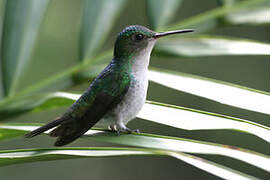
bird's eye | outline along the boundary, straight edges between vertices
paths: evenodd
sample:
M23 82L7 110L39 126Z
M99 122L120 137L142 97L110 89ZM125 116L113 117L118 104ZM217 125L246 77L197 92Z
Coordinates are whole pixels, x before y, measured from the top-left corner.
M133 40L137 41L141 41L144 37L144 35L142 34L136 34L133 36Z

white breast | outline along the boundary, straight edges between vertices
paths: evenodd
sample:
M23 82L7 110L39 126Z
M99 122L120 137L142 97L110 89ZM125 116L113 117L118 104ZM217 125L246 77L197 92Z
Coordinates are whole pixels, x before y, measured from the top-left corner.
M147 76L149 63L150 59L150 55L153 47L155 43L155 41L153 41L149 43L147 48L140 52L140 53L136 58L132 66L132 73L134 77L135 81L130 86L128 91L123 100L116 109L119 115L118 120L126 124L131 120L134 119L144 105L146 99L148 86L148 78Z
M143 72L142 71L139 77L137 77L135 76L136 81L133 82L129 88L129 89L123 100L117 107L115 110L115 111L118 115L118 121L120 121L126 124L131 120L134 119L139 112L143 106L145 102L147 93L148 83L147 75L147 71Z
M152 49L155 43L155 41L153 41L149 43L147 48L140 52L140 53L134 60L134 62L132 66L132 74L134 78L134 80L131 84L128 90L128 91L121 102L109 113L101 120L97 123L98 128L99 127L105 127L109 125L122 123L127 124L130 120L134 119L144 105L146 98L148 86L148 80L147 75L150 56Z

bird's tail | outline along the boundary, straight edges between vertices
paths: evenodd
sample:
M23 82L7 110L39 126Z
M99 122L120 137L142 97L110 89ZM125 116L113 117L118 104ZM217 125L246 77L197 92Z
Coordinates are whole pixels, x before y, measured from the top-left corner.
M63 122L66 118L62 117L60 117L51 122L32 131L26 134L25 135L26 138L31 138L40 134L52 128L57 126Z

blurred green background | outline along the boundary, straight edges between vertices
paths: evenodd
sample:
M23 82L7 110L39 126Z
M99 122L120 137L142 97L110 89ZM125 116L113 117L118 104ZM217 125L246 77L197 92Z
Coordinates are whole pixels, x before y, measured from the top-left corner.
M122 157L116 158L76 159L33 163L0 167L0 180L37 179L63 179L67 180L76 179L132 179L154 179L158 180L169 179L218 179L218 178L181 161L166 157ZM41 25L41 29L33 55L30 61L30 65L20 81L18 91L53 74L78 63L79 54L78 50L79 43L80 21L83 3L81 0L51 0L44 19ZM269 72L270 62L268 56L226 56L191 58L166 58L151 56L151 66L199 75L270 92ZM270 155L270 145L252 136L234 131L223 130L187 131L164 126L136 119L128 125L132 128L138 128L143 132L189 138L232 145L250 149ZM220 104L206 99L164 87L154 83L150 83L147 99L177 105L228 115L258 122L270 126L269 116ZM109 37L101 51L112 48L117 34L127 25L138 24L150 27L146 17L146 8L144 0L130 0L125 7L114 25ZM225 35L252 39L270 43L269 26L254 26L237 25L212 29L208 34ZM213 0L202 1L196 0L185 0L182 4L172 22L178 21L199 13L209 10L218 6L217 1ZM0 150L20 148L30 148L51 147L54 140L46 136L41 136L28 140L21 138L10 141L0 142ZM12 122L48 122L64 111L65 109L27 114L14 118ZM265 172L252 166L242 166L241 162L228 158L217 156L207 156L207 158L215 161L219 160L238 170L249 168L250 173L265 179L270 176ZM81 138L69 146L111 146L111 144L100 143ZM67 90L73 92L81 92L90 84L86 83ZM69 82L57 83L51 90L56 90L65 88ZM246 142L247 137L250 142L257 142L254 144Z

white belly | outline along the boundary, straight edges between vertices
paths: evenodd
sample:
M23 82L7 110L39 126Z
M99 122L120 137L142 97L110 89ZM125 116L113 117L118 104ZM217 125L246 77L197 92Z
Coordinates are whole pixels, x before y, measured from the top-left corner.
M120 123L127 124L130 120L134 119L139 112L142 108L145 102L147 94L148 84L147 71L139 76L135 77L136 81L133 82L129 88L128 91L121 102L112 110L105 115L95 126L96 127L106 128L111 125L120 124Z
M145 102L147 93L148 83L147 77L146 76L143 80L141 79L137 81L134 82L130 87L126 95L121 103L116 107L114 111L117 113L118 113L118 121L120 121L126 124L131 120L134 119L139 112L142 108Z

